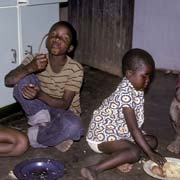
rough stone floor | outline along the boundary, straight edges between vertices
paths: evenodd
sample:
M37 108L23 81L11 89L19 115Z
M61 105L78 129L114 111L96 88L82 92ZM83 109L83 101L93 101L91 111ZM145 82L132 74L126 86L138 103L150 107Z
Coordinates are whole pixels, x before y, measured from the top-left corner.
M175 155L167 151L166 147L174 137L174 133L170 123L169 116L169 107L175 91L175 86L177 75L175 74L167 74L161 71L157 71L155 78L148 91L146 95L145 108L145 114L146 118L145 122L144 127L146 131L153 134L157 136L159 141L158 151L162 153L165 157L175 157L180 158L180 155ZM28 159L37 158L43 158L43 157L56 159L62 162L65 166L65 172L64 176L59 179L64 180L81 180L85 179L80 175L80 168L96 162L102 159L104 155L97 154L90 150L85 140L85 137L83 137L80 142L75 142L72 147L68 152L62 153L54 148L39 149L35 149L30 147L26 153L21 156L17 157L6 157L0 158L0 180L7 180L7 175L15 166L17 164L24 160ZM93 110L97 108L101 103L104 98L111 94L118 84L122 78L85 66L85 76L84 83L82 89L81 95L82 115L82 119L86 128L87 129ZM104 172L98 176L98 180L140 180L138 179L147 180L152 180L155 179L146 174L143 170L143 163L136 163L134 166L132 171L124 174L115 169ZM0 121L3 125L19 129L19 130L26 131L27 127L26 119L21 111L20 112L12 116L6 118Z

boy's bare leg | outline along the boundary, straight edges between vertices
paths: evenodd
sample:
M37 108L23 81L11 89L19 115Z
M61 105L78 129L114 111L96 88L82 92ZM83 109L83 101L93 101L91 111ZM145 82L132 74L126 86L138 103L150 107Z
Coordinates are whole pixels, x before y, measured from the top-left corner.
M59 144L55 146L55 148L62 152L65 152L69 150L73 143L73 140L69 139L67 140L66 140Z
M177 102L172 102L171 108L170 109L170 113L172 120L172 124L176 134L176 136L175 140L170 143L167 147L168 150L173 153L178 154L180 153L180 102L179 102L175 101Z
M23 153L27 150L29 145L27 136L25 134L18 131L14 129L8 128L1 128L0 131L0 156L17 156Z
M173 153L178 154L180 153L180 137L177 137L174 141L170 143L167 147L168 150Z
M173 99L170 107L170 116L172 121L171 122L176 134L176 136L175 140L170 143L167 147L168 150L173 153L178 154L180 153L180 88L178 88L176 92L176 98Z
M176 132L176 136L175 140L170 143L167 147L167 150L173 153L178 154L180 153L180 119L178 119L178 122L173 122L173 126ZM180 113L180 110L179 111Z

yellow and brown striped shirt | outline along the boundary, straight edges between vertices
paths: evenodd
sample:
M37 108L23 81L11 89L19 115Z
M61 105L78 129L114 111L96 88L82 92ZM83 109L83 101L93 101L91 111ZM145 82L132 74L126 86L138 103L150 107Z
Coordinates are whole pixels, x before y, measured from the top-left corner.
M67 56L67 61L60 72L58 73L54 73L51 68L49 62L45 70L37 74L38 78L40 81L40 85L41 89L51 97L62 98L65 90L75 91L75 95L72 101L71 105L69 109L79 116L81 112L80 101L80 89L82 84L83 78L83 68L81 64ZM25 65L32 61L33 57L34 56L30 55L24 59L22 63L23 64Z

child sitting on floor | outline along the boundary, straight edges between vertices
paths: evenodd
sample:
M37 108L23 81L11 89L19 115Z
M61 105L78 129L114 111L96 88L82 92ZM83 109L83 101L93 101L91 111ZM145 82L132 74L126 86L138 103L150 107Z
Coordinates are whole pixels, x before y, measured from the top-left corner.
M28 148L28 140L27 136L23 133L17 130L10 128L0 127L0 156L17 156L23 154Z
M176 136L174 141L171 142L167 147L168 150L173 153L178 154L180 153L180 75L179 73L178 80L176 86L176 90L175 95L171 103L170 110L170 115L172 122L171 120L174 129L175 131L175 136Z
M109 158L106 159L98 163L81 169L81 175L89 180L95 180L98 174L108 169L117 168L123 172L127 172L131 170L132 166L131 164L137 162L140 158L142 152L144 152L150 159L156 163L161 166L165 163L166 159L154 150L157 146L157 140L154 136L145 134L141 128L144 121L144 91L147 87L155 70L155 64L153 59L151 55L145 51L141 49L130 49L124 56L122 60L122 71L124 76L121 83L120 83L115 91L107 98L103 102L100 107L93 112L93 116L89 126L88 132L86 137L88 144L93 151L100 153L110 154Z
M5 77L5 85L8 87L13 87L13 94L16 99L21 105L27 117L29 126L27 134L31 146L36 148L53 146L63 152L69 150L74 141L78 141L84 133L84 128L80 118L81 111L80 102L80 91L83 79L83 68L81 64L70 57L69 54L72 53L76 45L77 38L75 29L69 22L63 21L57 21L50 29L46 41L46 48L49 53L43 54L39 52L36 54L31 54L26 57L19 66L9 72Z

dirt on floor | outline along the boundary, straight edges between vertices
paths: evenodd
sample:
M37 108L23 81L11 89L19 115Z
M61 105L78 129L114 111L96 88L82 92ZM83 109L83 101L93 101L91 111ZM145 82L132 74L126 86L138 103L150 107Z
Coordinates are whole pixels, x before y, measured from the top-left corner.
M166 146L174 139L174 132L171 125L169 117L169 107L175 91L175 87L177 76L176 74L167 74L161 71L157 71L154 80L145 96L145 120L144 129L149 133L156 135L159 141L158 151L166 157L173 157L180 158L180 155L175 155L167 151ZM80 169L85 166L98 162L106 156L104 155L94 153L88 146L84 136L79 142L75 142L68 152L63 153L52 147L46 148L30 148L22 155L18 157L0 157L0 180L8 180L7 176L10 171L14 169L15 165L27 159L38 158L50 158L58 160L64 164L65 168L65 175L59 179L62 180L81 180L85 179L80 174ZM81 93L82 119L86 129L87 129L93 110L97 108L105 98L111 94L121 80L122 78L85 66L85 77ZM102 173L98 176L98 180L140 180L138 179L147 180L153 180L154 178L146 174L143 169L143 162L141 161L133 165L133 170L128 173L122 173L116 169L113 169ZM21 111L16 114L8 117L0 121L3 125L21 130L25 132L28 128L26 118Z

